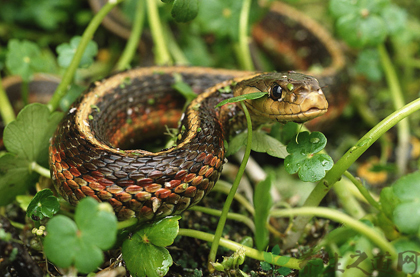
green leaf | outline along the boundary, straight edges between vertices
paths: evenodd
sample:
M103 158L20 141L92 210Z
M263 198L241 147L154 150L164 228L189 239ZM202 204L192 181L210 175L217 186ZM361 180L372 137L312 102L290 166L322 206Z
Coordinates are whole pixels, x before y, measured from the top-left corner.
M375 49L363 49L359 54L356 63L356 70L360 73L368 78L369 80L374 81L379 81L382 77L382 68L378 51Z
M403 237L392 242L394 247L396 251L399 255L400 264L397 266L401 267L399 270L407 274L413 274L417 275L418 271L418 264L415 262L409 262L411 257L415 256L414 261L416 261L417 256L420 251L420 243L418 238L411 238ZM408 261L404 264L403 261Z
M62 215L58 215L53 218L47 223L47 234L44 241L44 250L47 257L51 261L56 265L63 268L68 268L74 261L76 257L78 250L78 241L77 232L78 230L76 224L70 219Z
M169 268L173 263L172 257L167 249L162 247L157 247L153 245L149 244L139 244L138 247L129 247L128 243L125 243L137 238L132 238L124 242L122 251L123 253L124 260L131 275L136 276L146 276L150 277L161 276L165 276L169 270ZM143 259L139 259L140 255Z
M4 206L10 203L14 200L16 196L22 194L34 184L36 179L38 175L29 171L29 163L26 159L22 158L10 153L6 153L0 157L0 191L8 193L0 193L0 206Z
M402 31L406 27L407 17L407 12L396 5L395 4L391 4L389 5L383 9L381 15L385 22L387 27L390 34L397 34Z
M6 55L6 66L12 74L21 76L24 81L26 82L30 81L31 78L34 73L37 72L39 67L42 67L41 51L38 45L32 42L26 40L20 41L16 39L11 39L8 43L8 51Z
M33 22L34 21L41 27L47 30L52 30L56 29L60 26L59 24L68 20L70 14L68 9L75 6L72 0L62 0L58 1L54 0L39 0L37 1L25 1L25 10L30 11L27 16L29 17L27 21Z
M251 93L238 96L223 100L215 106L218 107L222 106L226 104L240 102L240 101L249 100L258 99L266 95L268 95L268 92L253 92L255 93Z
M35 216L37 221L41 220L45 217L51 218L55 214L59 211L60 205L57 198L55 197L50 189L44 189L36 193L36 194L28 206L26 215L30 218L34 219Z
M175 21L178 22L187 22L192 20L197 16L199 8L199 4L198 0L174 0L172 9L171 14Z
M397 180L392 186L393 190L395 194L400 200L405 201L403 200L412 201L420 201L420 171L416 171L416 172L409 174L406 175Z
M314 182L318 181L325 176L325 171L332 168L333 164L331 157L326 154L319 153L325 146L327 141L324 135L319 132L314 132L310 134L307 132L303 132L298 135L298 142L294 141L290 142L287 146L287 151L291 154L286 157L284 162L286 171L290 174L298 173L299 178L303 181Z
M259 251L263 250L267 247L269 240L269 233L267 228L267 224L269 217L269 212L272 206L272 200L270 191L273 180L272 174L269 174L264 181L259 182L254 193L254 199L253 197L255 212L254 220L255 226L255 243Z
M174 73L173 76L175 80L175 82L172 86L172 87L182 94L187 101L188 102L190 102L197 97L197 95L189 85L183 81L182 76L178 73Z
M393 212L396 206L401 203L401 200L396 196L392 187L387 187L383 188L380 194L380 201L382 209L382 210L389 219L393 219Z
M292 139L295 139L299 129L299 124L294 122L287 122L286 124L282 124L278 122L277 122L272 125L269 135L275 138L284 144L288 144Z
M18 115L16 120L7 125L4 131L4 143L7 150L15 154L22 159L26 159L28 163L35 162L42 165L47 165L48 157L49 140L52 136L58 124L62 117L62 113L58 112L51 113L46 105L35 103L24 107Z
M290 258L291 257L283 256L277 256L276 254L267 252L263 252L263 256L265 261L271 264L282 266L289 262Z
M117 220L110 206L108 203L99 203L92 198L88 197L81 200L76 209L75 222L68 218L60 215L56 216L49 221L47 225L47 234L44 241L44 248L46 256L50 260L56 265L63 268L67 268L74 265L80 273L88 273L95 270L103 261L104 256L101 250L106 250L113 246L116 239L117 229ZM108 208L103 208L103 206L109 206Z
M419 232L420 222L420 202L409 202L407 203L402 203L395 208L393 214L393 220L398 229L402 232L408 234L416 234Z
M172 245L177 235L179 230L179 226L178 222L181 217L179 216L172 216L174 217L169 217L153 223L145 227L138 231L138 232L142 237L147 235L148 241L156 246L164 247Z
M284 145L276 139L270 136L266 132L259 130L255 130L257 131L253 131L252 140L252 144L251 149L257 152L266 153L272 156L284 159L288 154ZM243 132L237 135L229 142L229 146L227 150L226 156L229 156L235 153L242 147L247 144L247 132Z
M236 40L238 36L238 25L240 12L242 4L242 1L209 0L201 1L200 5L201 5L197 20L199 22L204 33L212 33L220 37L228 36Z
M62 113L56 112L51 114L46 105L36 103L25 106L18 115L16 120L7 125L4 131L3 137L5 146L10 153L0 157L0 189L7 190L8 193L0 194L0 205L5 205L11 202L16 196L25 192L33 184L38 174L32 173L30 165L35 162L43 166L47 166L49 140L55 130L58 123L62 117Z
M384 42L387 34L387 29L385 23L379 16L375 15L370 16L365 18L358 14L349 14L338 19L336 25L338 33L342 39L346 41L350 46L357 48L368 46L376 46Z
M122 253L128 269L132 275L139 276L165 276L173 262L168 250L164 247L171 245L178 233L179 228L178 224L179 216L176 216L163 219L150 225L144 227L138 231L130 238L125 241L122 246Z
M281 142L265 133L264 131L253 131L252 142L252 146L251 148L253 151L266 153L270 155L275 157L284 159L288 154L285 146Z
M79 45L81 40L81 36L76 36L71 39L70 43L64 43L59 45L56 49L58 56L58 64L62 67L67 68L70 64ZM81 60L79 64L79 68L86 68L90 66L93 62L96 55L98 51L98 47L95 41L89 41L83 54Z
M394 222L398 229L400 231L407 234L417 234L420 229L420 171L418 171L406 175L397 180L390 188L384 188L381 193L380 198L381 205L385 214Z

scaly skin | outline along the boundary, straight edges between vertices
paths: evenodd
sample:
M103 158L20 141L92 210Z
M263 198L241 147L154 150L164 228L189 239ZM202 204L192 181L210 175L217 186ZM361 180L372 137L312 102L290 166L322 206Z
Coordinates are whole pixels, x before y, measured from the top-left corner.
M270 92L274 86L282 86L282 95L278 100L267 96L260 99L247 101L247 105L256 121L292 121L303 122L325 113L328 105L316 79L297 73L280 73L258 74L248 72L188 67L153 67L135 69L118 74L96 83L74 105L58 127L51 141L50 148L50 165L53 181L60 194L70 203L75 204L83 197L90 196L100 201L109 202L113 207L119 220L136 217L141 221L153 220L174 214L178 214L199 202L213 187L220 175L225 159L224 140L234 127L229 122L231 117L241 113L235 104L228 104L216 109L215 105L233 94L222 94L219 89L225 86L231 86L234 94L248 93L256 90ZM178 73L199 95L188 107L183 118L176 146L154 153L139 149L127 150L129 146L161 136L165 126L174 127L178 124L184 102L181 96L171 87L174 82L173 73ZM269 116L262 116L265 112Z

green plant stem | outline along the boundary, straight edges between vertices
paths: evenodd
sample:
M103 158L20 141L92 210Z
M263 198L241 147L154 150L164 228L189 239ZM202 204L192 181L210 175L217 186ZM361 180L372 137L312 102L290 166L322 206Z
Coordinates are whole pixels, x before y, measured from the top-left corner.
M34 171L43 176L47 178L51 178L50 171L50 170L45 168L41 166L35 162L32 162L30 165L30 171Z
M136 218L130 218L130 219L122 221L119 221L117 224L117 229L119 230L134 226L135 225L138 223L138 219Z
M168 65L173 64L164 38L164 34L159 16L158 9L156 4L156 0L147 0L148 21L149 23L153 39L155 46L155 61L157 65Z
M271 212L271 216L276 217L287 217L291 215L306 215L324 217L341 223L365 236L385 252L388 252L393 260L396 260L397 254L395 248L379 233L372 228L366 225L359 221L352 218L346 214L332 209L321 207L307 207L305 208L299 208L287 210L274 210Z
M340 203L345 211L353 217L357 219L363 218L366 214L365 212L357 200L352 194L352 192L347 189L346 182L350 182L346 179L342 179L335 184L333 188L334 192L338 196Z
M132 60L135 53L140 40L141 35L144 23L145 13L145 0L138 0L137 2L135 16L132 29L130 35L125 48L116 66L116 71L121 71L130 68L130 63Z
M239 185L242 176L245 170L246 164L250 155L251 150L252 138L252 125L250 116L245 104L241 101L241 107L245 114L248 128L247 143L243 159L233 184L230 192L228 195L222 210L222 214L219 220L211 247L208 260L208 267L211 273L214 269L211 263L215 262L216 255L219 243L224 227L229 210L235 194Z
M297 259L283 256L277 256L267 252L257 250L243 245L226 239L220 238L220 245L229 249L233 251L243 248L246 256L254 259L262 261L266 261L272 264L286 267L294 269L302 269L307 261ZM178 236L186 236L191 237L210 242L212 242L215 240L215 236L211 234L195 230L179 228ZM264 256L272 257L272 260L265 260Z
M190 63L189 61L184 54L182 50L179 46L171 30L167 24L163 24L163 30L168 45L169 51L176 65L189 65Z
M238 201L247 211L253 215L254 215L255 211L253 206L243 195L239 194L235 194L235 195L234 199ZM212 191L218 191L222 192L226 194L229 194L231 187L230 183L227 182L219 179Z
M356 187L367 201L368 203L374 207L379 211L382 211L380 204L376 201L373 198L368 190L364 187L362 183L355 178L350 172L346 171L345 170L344 174Z
M395 109L395 110L399 109L404 106L405 102L397 74L390 58L384 44L380 44L378 47L378 51L380 56L382 65L391 94ZM403 120L397 125L398 131L398 146L396 152L396 161L398 169L399 174L402 175L406 171L407 159L407 154L409 150L410 136L410 129L408 119L407 120Z
M255 227L254 223L252 219L244 215L236 213L230 213L230 211L227 215L227 219L229 219L237 221L246 224L254 233L255 231ZM211 215L220 217L222 213L220 210L213 209L205 207L199 206L194 206L190 208L189 209L189 210L206 213Z
M11 104L8 97L7 96L6 92L3 87L1 77L0 79L0 114L3 121L4 125L6 125L14 120L15 120L15 115Z
M104 17L118 4L124 0L116 0L113 2L109 1L106 5L104 5L101 9L93 18L84 32L81 40L79 45L69 66L66 70L62 78L62 80L48 104L50 111L54 111L58 106L61 99L66 93L70 84L72 81L86 47L89 42L93 36L96 30L101 23Z
M420 99L416 99L390 115L380 122L360 139L356 145L352 147L343 155L326 175L323 179L319 181L305 202L303 207L317 207L321 201L325 196L333 185L340 179L342 175L366 150L382 135L400 121L416 111L420 109ZM313 216L302 215L297 217L294 221L294 229L286 239L284 245L285 249L294 247L302 234L306 225Z
M248 26L249 16L251 5L251 0L243 0L242 8L241 10L239 22L239 38L237 50L238 52L237 56L239 60L240 65L242 69L251 71L255 70L253 64L251 56L249 47Z

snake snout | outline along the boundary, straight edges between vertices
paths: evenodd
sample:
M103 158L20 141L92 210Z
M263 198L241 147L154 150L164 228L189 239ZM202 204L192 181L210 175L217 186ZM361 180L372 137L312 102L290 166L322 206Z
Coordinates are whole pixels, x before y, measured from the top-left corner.
M314 91L307 94L303 99L300 105L302 113L304 113L308 118L308 120L326 113L326 112L328 108L328 103L321 89L316 90L318 91Z

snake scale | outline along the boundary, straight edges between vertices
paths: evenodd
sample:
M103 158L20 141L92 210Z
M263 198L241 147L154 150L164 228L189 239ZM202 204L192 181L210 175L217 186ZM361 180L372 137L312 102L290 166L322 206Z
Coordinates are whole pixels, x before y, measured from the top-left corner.
M255 124L274 121L285 122L289 121L304 122L327 112L328 104L317 79L304 74L292 72L278 73L260 73L235 70L175 66L171 67L150 67L138 68L119 73L95 83L76 101L60 124L51 140L49 151L51 175L58 192L73 205L81 199L88 196L111 204L119 220L136 217L141 221L152 220L179 213L196 204L213 188L221 173L225 159L224 141L233 133L243 128L243 111L235 104L228 104L216 109L216 104L228 97L266 90L270 94L262 98L245 102ZM335 84L344 63L340 50L328 33L313 21L292 9L279 3L274 5L254 30L254 39L269 52L287 54L288 59L299 68L306 69L317 62L320 52L327 63L317 76L328 91L336 89ZM168 128L174 128L180 125L176 145L158 152L151 152L139 149L143 142L156 140ZM198 94L183 114L184 98L172 87L178 75ZM279 31L284 29L305 30L307 39L296 42L301 45L292 46L295 41L279 37ZM297 55L296 50L303 46L309 53ZM293 26L284 24L290 23L291 18L300 18ZM327 97L334 100L332 94L328 92ZM230 93L223 93L228 86Z

